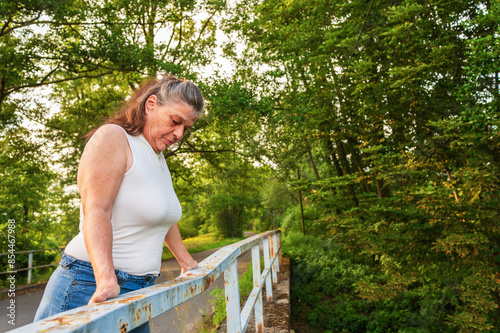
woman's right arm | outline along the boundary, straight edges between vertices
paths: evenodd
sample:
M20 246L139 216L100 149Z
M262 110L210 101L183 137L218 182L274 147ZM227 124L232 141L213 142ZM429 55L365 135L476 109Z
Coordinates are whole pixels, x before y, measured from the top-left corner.
M78 173L78 186L82 202L82 208L84 213L83 232L85 243L95 275L97 288L89 303L90 304L103 301L118 296L120 292L116 277L112 256L112 247L113 237L111 221L113 205L125 173L130 168L132 156L125 133L119 128L115 126L104 126L97 131L87 145L80 161Z

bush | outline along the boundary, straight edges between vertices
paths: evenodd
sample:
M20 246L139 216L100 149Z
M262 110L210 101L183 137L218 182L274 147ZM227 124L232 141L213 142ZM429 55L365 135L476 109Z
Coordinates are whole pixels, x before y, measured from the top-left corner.
M291 258L291 305L292 321L306 321L312 326L318 328L339 331L343 329L359 332L365 331L369 318L363 312L363 301L354 295L354 283L369 271L368 267L351 262L343 251L331 241L322 240L313 236L306 236L296 233L292 233L284 239L284 253Z
M454 332L455 330L443 324L453 305L454 295L452 290L444 291L438 295L434 295L417 286L399 294L392 299L378 302L362 298L357 291L356 287L360 281L379 283L384 282L384 277L368 264L370 260L366 260L362 263L354 259L351 254L337 245L332 239L327 240L312 236L293 233L284 238L283 247L284 253L291 258L291 279L290 289L292 325L305 324L313 328L330 332L405 332L411 333L436 332Z

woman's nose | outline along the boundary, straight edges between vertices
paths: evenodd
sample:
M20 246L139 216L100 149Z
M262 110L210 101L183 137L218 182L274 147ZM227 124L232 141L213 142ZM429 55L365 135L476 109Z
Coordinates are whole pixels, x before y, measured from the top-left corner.
M176 126L174 130L174 135L177 140L183 139L182 138L184 134L184 126L182 125L178 125L180 126Z

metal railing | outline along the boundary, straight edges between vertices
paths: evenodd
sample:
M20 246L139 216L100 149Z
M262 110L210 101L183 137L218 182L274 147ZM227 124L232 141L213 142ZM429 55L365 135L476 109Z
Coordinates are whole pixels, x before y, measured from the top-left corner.
M265 283L267 300L272 300L272 282L276 283L279 264L277 258L281 257L281 231L268 231L222 248L201 262L197 269L189 271L173 280L125 294L110 300L96 304L83 306L10 331L14 333L31 332L127 332L199 294L206 290L220 275L224 273L225 292L228 333L245 332L249 322L252 310L254 308L256 332L264 332L262 297L262 288ZM238 256L250 249L252 254L253 280L253 288L242 310L240 304L238 277ZM262 271L260 263L261 259L260 248L262 242L264 265Z
M58 248L42 249L22 251L18 251L11 253L8 252L4 253L0 253L0 256L5 256L13 254L15 255L20 254L28 254L28 267L22 268L16 268L12 270L0 272L0 275L6 274L17 273L23 271L28 271L27 280L27 285L31 284L32 280L32 271L35 269L55 266L59 265L55 263L43 265L33 266L33 252L45 252L50 251L61 250L65 247L56 247Z

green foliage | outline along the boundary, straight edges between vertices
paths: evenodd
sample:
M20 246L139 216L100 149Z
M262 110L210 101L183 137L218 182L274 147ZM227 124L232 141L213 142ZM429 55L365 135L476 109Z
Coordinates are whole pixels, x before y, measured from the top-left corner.
M247 269L245 273L238 278L240 297L243 303L243 301L245 301L252 291L254 287L253 282L254 284L253 277L253 266L250 264ZM263 267L264 265L263 257L261 257L261 260L260 267Z
M429 289L424 292L417 286L405 291L400 290L391 300L369 300L361 297L357 287L362 280L385 282L386 278L373 269L368 261L361 263L354 256L331 240L291 233L284 241L284 254L291 258L291 308L294 325L299 325L305 322L317 329L336 332L455 332L454 328L441 325L447 316L449 309L456 305L457 296L452 289L444 289L444 294L434 295Z
M0 231L2 235L0 242L3 249L7 250L7 222L13 220L15 225L15 251L19 251L54 246L47 238L46 228L53 222L53 218L56 213L50 197L51 183L55 175L43 161L47 158L42 149L42 145L32 145L25 139L29 138L29 133L25 130L13 128L3 131L4 135L0 141L0 172L1 176L0 189L0 207L1 211L0 220ZM28 261L20 258L17 267L28 267L22 265Z
M220 289L217 287L215 287L211 294L214 298L209 301L214 305L214 315L212 318L212 324L218 327L223 320L225 319L226 315L226 306L225 302L224 291Z
M306 233L316 234L318 235L327 233L326 227L327 225L318 220L321 216L321 211L317 207L310 205L306 205L304 208L304 222L306 230ZM283 218L281 222L281 229L284 235L287 236L293 233L302 233L301 220L301 216L300 207L296 206L287 209L283 215Z
M402 316L400 330L451 330L466 332L487 331L499 326L499 266L495 259L499 249L500 231L497 225L500 188L498 125L499 7L498 2L477 0L428 2L422 1L374 2L369 11L366 1L310 1L247 1L235 4L234 13L244 13L229 17L225 24L248 46L240 53L231 53L239 67L235 75L252 82L271 83L260 94L275 101L271 112L262 119L274 129L266 136L270 158L290 184L304 196L306 216L310 208L319 213L313 219L318 227L309 232L332 238L357 260L368 263L373 272L356 282L357 297L376 302L395 302L405 295L417 302L415 308L388 307L376 325L381 331L390 330L382 321L396 320L391 316ZM283 222L283 231L300 230L298 208L288 210ZM318 298L323 290L313 289L305 297ZM328 308L335 308L328 299L314 299ZM245 70L250 65L265 68L258 73ZM298 168L301 181L291 181ZM347 318L329 312L325 317ZM411 313L416 319L403 315L404 311ZM313 277L317 273L301 268ZM329 283L322 279L321 286ZM444 327L436 328L438 322Z
M245 237L237 238L228 238L221 240L217 240L217 236L214 234L205 234L205 235L188 238L184 238L183 241L189 253L195 253L217 248L222 247L241 241ZM162 260L170 259L174 257L166 245L164 245L162 255Z
M78 195L76 188L76 170L85 142L83 136L115 111L139 84L148 78L168 72L195 80L202 66L206 66L213 59L218 15L225 8L222 1L201 2L135 1L132 6L130 2L116 1L106 4L69 0L56 2L22 1L5 1L0 6L2 10L0 38L0 130L4 138L21 131L26 139L22 144L4 141L2 155L15 155L19 162L2 162L2 174L5 178L4 184L8 191L2 191L3 219L29 220L32 224L29 245L25 245L21 235L18 241L19 248L49 247L54 242L42 238L57 235L57 245L63 245L77 233L79 220ZM176 150L167 153L173 176L194 173L183 156L175 155L204 150L198 142L192 143L185 139ZM194 224L184 223L186 235L196 235L200 226L206 222L201 215ZM35 126L42 129L36 137L28 134ZM35 153L23 151L31 145L41 150ZM29 177L17 178L16 173L30 173ZM50 198L43 197L50 189ZM44 234L36 235L43 228ZM51 170L50 178L45 170ZM16 178L17 185L10 184Z
M295 233L284 239L283 250L285 255L290 257L291 261L291 286L290 284L292 320L297 321L305 320L317 328L339 331L343 329L356 332L365 331L368 320L367 316L361 314L364 309L359 308L363 303L354 294L354 283L369 271L366 266L353 264L340 249L330 241L322 241L312 236L305 236Z

